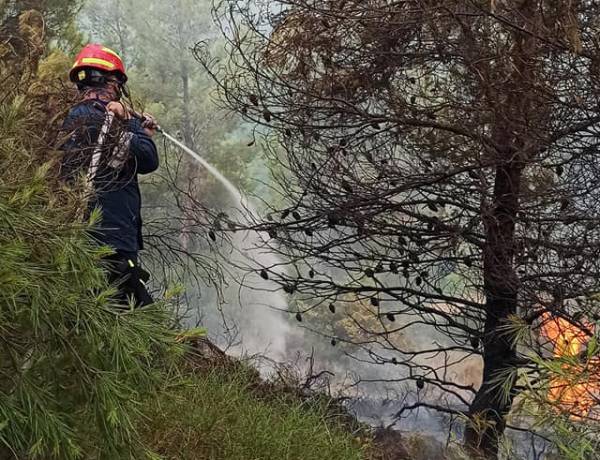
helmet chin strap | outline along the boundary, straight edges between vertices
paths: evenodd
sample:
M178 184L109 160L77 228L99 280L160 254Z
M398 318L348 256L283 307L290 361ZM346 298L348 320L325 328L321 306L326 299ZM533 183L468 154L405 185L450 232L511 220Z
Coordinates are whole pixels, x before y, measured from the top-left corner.
M118 86L115 90L114 88L115 94L115 99L117 102L121 100L122 99L124 94L121 86Z
M126 83L123 84L119 86L121 94L127 99L130 99L131 97L129 89Z

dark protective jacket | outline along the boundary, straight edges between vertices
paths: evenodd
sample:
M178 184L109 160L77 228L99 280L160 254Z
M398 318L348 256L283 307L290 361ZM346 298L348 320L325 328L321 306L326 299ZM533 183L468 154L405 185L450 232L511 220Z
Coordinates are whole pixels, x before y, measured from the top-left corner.
M138 181L138 174L146 174L155 171L159 165L157 150L153 140L144 132L139 119L131 119L124 122L115 119L101 149L101 159L97 170L89 184L93 193L93 198L89 204L89 210L100 208L102 217L96 236L100 243L110 246L117 251L128 254L136 254L143 246L142 236L141 197ZM62 147L61 176L65 181L72 181L79 176L85 177L89 175L91 160L98 147L99 135L107 117L106 104L99 100L89 100L74 106L63 123L63 132L70 137Z

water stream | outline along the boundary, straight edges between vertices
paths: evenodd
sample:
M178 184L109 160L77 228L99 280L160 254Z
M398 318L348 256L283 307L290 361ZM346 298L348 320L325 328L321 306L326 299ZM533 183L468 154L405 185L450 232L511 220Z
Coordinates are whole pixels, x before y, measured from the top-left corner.
M197 153L188 147L177 139L161 129L161 134L166 138L188 154L210 172L227 190L235 200L238 205L243 205L246 201L241 193L218 169L213 166ZM256 216L256 211L254 208L250 208L250 212Z
M302 333L292 329L284 312L288 309L288 297L281 293L275 284L258 276L245 276L249 272L259 273L262 268L272 270L278 267L282 272L284 263L276 254L264 247L263 240L266 236L254 231L241 231L233 235L231 243L231 251L227 254L229 265L242 268L232 268L233 284L226 289L225 295L227 304L224 313L237 323L239 345L229 351L239 354L263 355L276 361L284 361L288 350L287 340ZM258 218L258 212L247 197L216 168L196 152L162 129L161 132L167 139L189 155L192 159L201 165L222 184L229 194L235 207L239 212L239 218L249 223ZM244 278L244 283L238 282Z

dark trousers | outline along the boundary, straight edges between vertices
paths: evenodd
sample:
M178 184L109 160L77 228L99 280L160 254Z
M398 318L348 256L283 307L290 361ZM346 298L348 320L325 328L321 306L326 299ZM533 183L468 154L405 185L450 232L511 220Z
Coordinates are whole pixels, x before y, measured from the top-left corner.
M141 307L149 305L154 302L146 287L146 283L150 277L149 273L142 269L139 265L137 259L137 254L131 253L116 252L116 253L105 258L109 277L109 282L117 286L118 292L116 300L121 304L128 305L132 302L137 307Z

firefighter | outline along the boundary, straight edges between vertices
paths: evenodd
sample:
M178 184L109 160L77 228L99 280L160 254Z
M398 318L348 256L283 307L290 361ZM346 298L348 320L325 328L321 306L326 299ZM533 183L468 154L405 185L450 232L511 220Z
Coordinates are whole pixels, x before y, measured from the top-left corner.
M106 259L110 281L118 286L120 303L132 302L137 306L145 306L153 302L144 284L150 276L138 265L138 253L143 247L141 209L141 197L137 175L151 173L159 167L157 150L152 138L156 131L156 123L150 115L133 116L130 108L122 100L127 94L127 75L123 62L117 53L102 45L91 44L84 47L78 55L70 72L70 80L78 87L79 101L70 111L63 124L63 132L68 139L62 147L61 176L64 180L71 182L80 177L89 188L88 216L93 209L98 208L101 213L101 221L93 234L100 244L108 246L115 252Z

